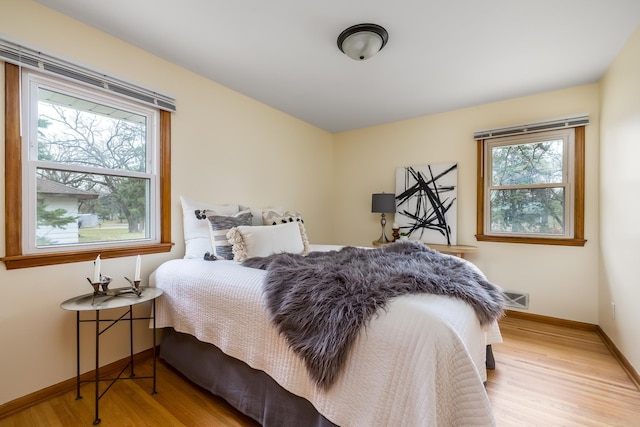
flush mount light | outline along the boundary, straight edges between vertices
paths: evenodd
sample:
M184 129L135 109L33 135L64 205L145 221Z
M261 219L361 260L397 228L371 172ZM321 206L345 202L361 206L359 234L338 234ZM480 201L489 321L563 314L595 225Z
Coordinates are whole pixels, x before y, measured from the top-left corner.
M373 56L381 50L386 44L388 40L388 32L382 27L375 24L366 23L352 26L343 31L338 37L337 44L341 51L354 60L365 60Z

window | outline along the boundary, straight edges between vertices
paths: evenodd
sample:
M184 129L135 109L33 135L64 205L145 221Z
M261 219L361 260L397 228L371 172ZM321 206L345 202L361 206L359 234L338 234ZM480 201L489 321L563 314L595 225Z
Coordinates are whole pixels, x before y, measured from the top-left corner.
M99 253L103 258L170 251L170 113L133 101L128 98L68 80L38 73L5 63L5 95L6 193L6 256L3 260L8 269L93 259ZM18 113L22 103L22 116Z
M24 181L26 188L22 211L29 213L23 217L24 242L25 252L32 253L68 250L70 246L103 247L133 243L157 243L159 236L157 228L157 193L158 183L156 149L158 142L158 111L80 87L45 77L24 69L22 81L25 124L23 134Z
M479 158L478 197L478 230L477 239L481 241L493 241L583 246L586 241L583 237L584 187L584 126L482 139L478 141Z
M573 129L561 131L538 133L523 136L490 139L485 142L486 182L485 201L487 205L485 221L485 233L493 235L536 236L568 238L572 235L572 215L566 214L571 211L573 188L573 180L569 179L573 165Z

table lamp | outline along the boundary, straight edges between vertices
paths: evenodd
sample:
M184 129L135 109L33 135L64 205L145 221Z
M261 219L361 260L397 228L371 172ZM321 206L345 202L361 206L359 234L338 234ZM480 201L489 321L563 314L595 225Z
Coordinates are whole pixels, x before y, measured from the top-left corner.
M381 244L390 243L390 240L386 238L385 230L386 220L385 213L395 213L396 209L395 194L380 193L376 193L372 195L372 206L371 213L381 213L381 226L382 232L380 237L376 242Z

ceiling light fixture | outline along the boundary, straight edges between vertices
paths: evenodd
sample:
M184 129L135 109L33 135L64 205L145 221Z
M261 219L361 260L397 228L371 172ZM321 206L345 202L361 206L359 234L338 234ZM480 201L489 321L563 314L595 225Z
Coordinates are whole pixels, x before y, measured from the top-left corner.
M338 37L337 44L341 51L354 60L365 60L377 54L386 44L388 40L388 32L382 27L375 24L366 23L352 26L343 31Z

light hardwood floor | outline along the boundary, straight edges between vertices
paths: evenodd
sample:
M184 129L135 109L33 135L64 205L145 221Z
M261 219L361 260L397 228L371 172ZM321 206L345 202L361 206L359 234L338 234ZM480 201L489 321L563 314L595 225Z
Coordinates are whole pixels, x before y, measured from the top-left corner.
M507 316L500 323L504 343L493 346L496 359L496 371L489 371L487 389L499 426L531 426L596 427L609 426L640 427L640 392L610 352L596 332L549 324Z
M507 316L501 322L504 343L493 346L498 369L489 372L487 390L494 409L498 426L590 427L611 426L631 427L640 426L640 392L608 350L596 332L549 324ZM208 426L253 427L257 425L219 399L193 385L160 361L158 365L158 395L150 396L151 380L123 381L116 383L100 402L100 426ZM1 427L80 426L91 426L94 418L92 384L83 385L83 399L75 401L75 392L69 392L26 409L0 420ZM151 360L136 365L137 374L141 376L151 374Z

